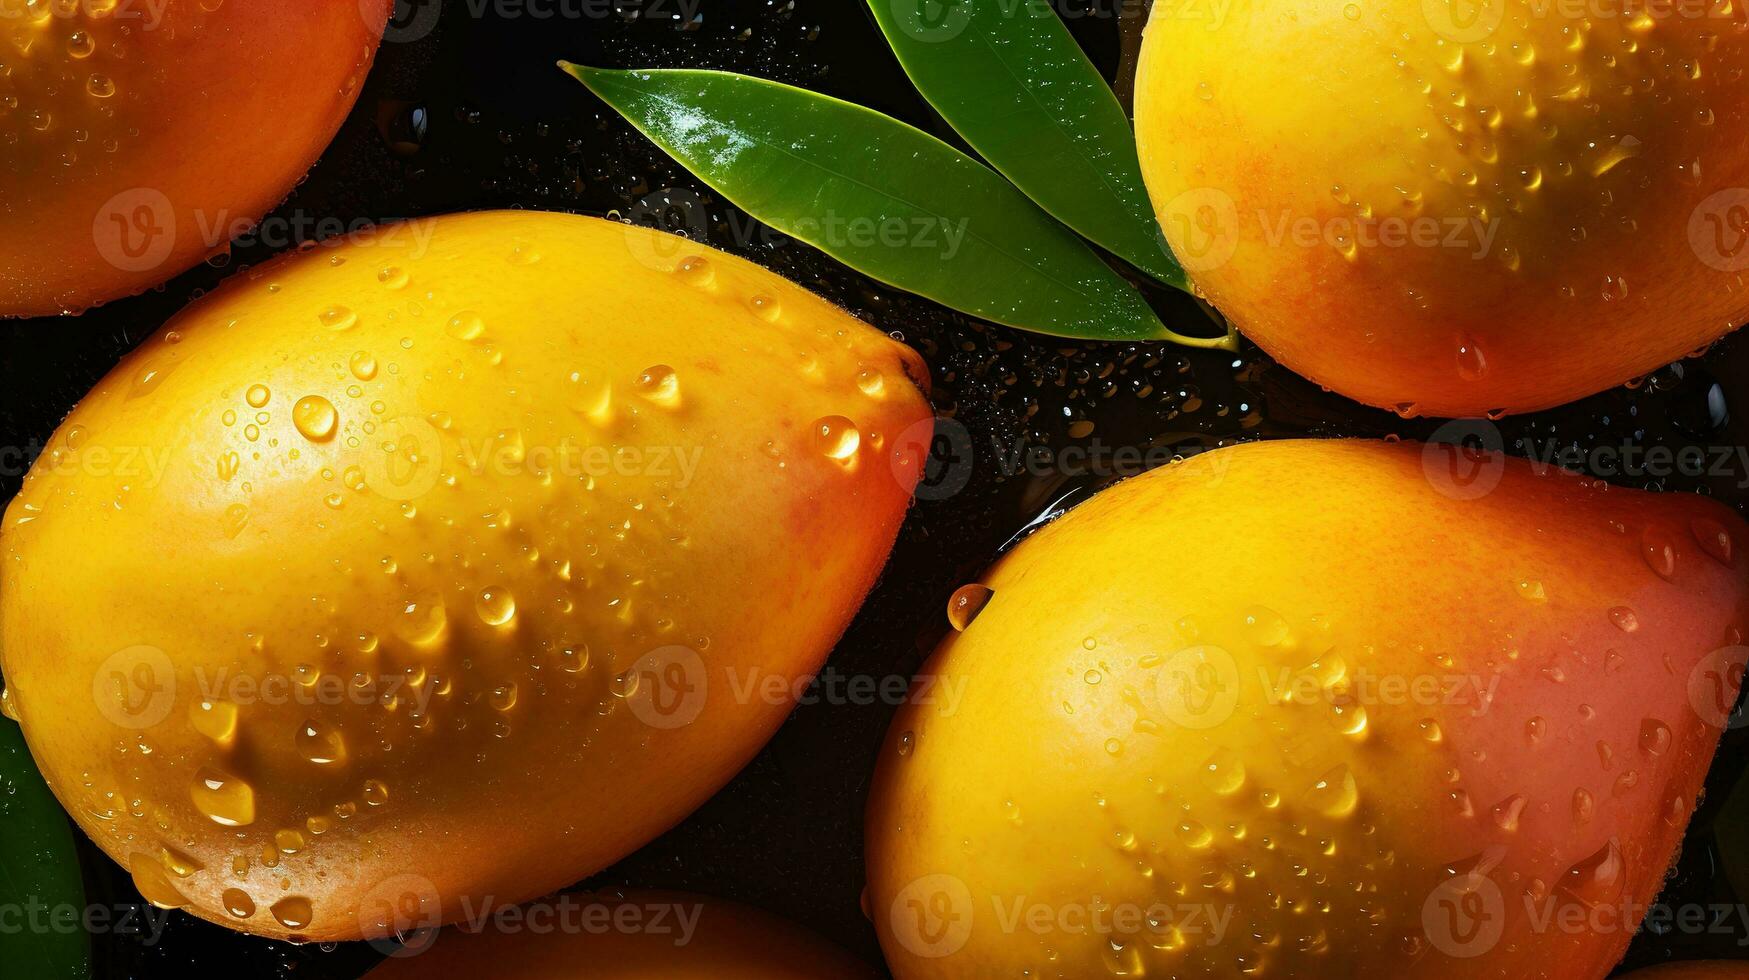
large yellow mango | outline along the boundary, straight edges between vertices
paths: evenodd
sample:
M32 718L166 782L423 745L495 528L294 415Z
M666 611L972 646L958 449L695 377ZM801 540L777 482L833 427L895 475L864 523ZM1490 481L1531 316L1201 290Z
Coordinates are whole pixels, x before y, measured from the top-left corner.
M867 812L870 906L892 971L903 980L991 977L1545 978L1599 980L1617 962L1662 882L1737 693L1749 623L1749 571L1739 553L1746 527L1730 510L1698 496L1609 489L1496 456L1454 460L1450 448L1349 441L1272 442L1229 448L1148 474L1106 491L1021 544L980 579L988 602L924 667L935 683L965 688L954 708L913 702L893 722ZM984 592L956 609L962 626Z
M457 216L385 228L370 240L319 248L249 272L191 307L116 368L66 420L4 518L1 618L8 706L62 803L154 902L257 934L327 940L389 933L412 907L422 925L541 895L606 865L673 825L745 765L784 718L795 683L815 672L877 576L905 511L931 418L915 353L796 286L748 263L654 231L567 215L504 212Z
M1352 399L1409 415L1463 416L1542 409L1622 384L1708 345L1749 317L1749 154L1740 135L1749 123L1749 18L1735 0L1544 2L1536 0L1244 0L1231 4L1156 4L1146 33L1137 82L1136 125L1144 176L1168 240L1200 290L1251 339L1289 368Z

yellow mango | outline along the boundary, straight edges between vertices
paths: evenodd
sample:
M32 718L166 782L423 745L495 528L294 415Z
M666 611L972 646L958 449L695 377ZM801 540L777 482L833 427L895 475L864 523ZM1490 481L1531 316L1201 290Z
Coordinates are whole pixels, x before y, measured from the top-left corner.
M918 355L819 298L749 263L655 231L568 215L500 211L415 221L249 270L190 307L111 372L58 429L3 520L0 643L8 706L60 801L153 901L258 935L334 941L389 932L384 895L410 895L434 922L544 894L609 864L679 821L749 761L790 710L790 693L819 667L881 569L909 500L931 424Z
M1407 415L1466 416L1545 409L1630 381L1713 342L1749 317L1749 153L1739 135L1749 123L1749 15L1733 0L1656 3L1545 3L1538 0L1242 0L1229 6L1156 5L1144 41L1137 84L1136 127L1144 175L1166 237L1199 289L1248 337L1287 367L1350 398Z
M892 971L902 980L998 976L1529 977L1602 978L1618 960L1665 875L1742 680L1749 601L1741 519L1707 498L1607 488L1498 456L1456 459L1447 448L1350 440L1269 442L1219 450L1117 485L1027 539L958 597L959 623L922 672L963 692L953 709L919 703L901 709L884 748L868 811L869 904Z

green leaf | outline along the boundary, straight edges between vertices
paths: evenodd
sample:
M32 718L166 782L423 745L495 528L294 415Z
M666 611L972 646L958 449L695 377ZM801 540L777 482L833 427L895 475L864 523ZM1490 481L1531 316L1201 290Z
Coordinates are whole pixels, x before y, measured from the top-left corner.
M1142 178L1132 126L1117 98L1049 4L1011 0L868 0L871 10L906 72L926 99L973 148L1045 210L1070 227L1164 283L1185 289L1186 279L1159 230Z
M89 975L89 940L82 926L86 900L68 818L38 773L17 725L0 719L0 905L19 911L18 930L0 928L0 972L21 977L83 978Z
M812 92L738 74L686 70L620 71L561 64L569 72L712 187L757 219L884 283L998 323L1059 336L1110 339L1172 339L1196 347L1224 346L1226 339L1181 338L1166 329L1137 290L999 175L932 136L874 111Z

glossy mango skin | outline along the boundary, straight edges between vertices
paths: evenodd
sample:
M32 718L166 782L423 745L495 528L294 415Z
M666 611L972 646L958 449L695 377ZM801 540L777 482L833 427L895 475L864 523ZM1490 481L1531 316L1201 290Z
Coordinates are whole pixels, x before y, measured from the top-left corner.
M74 312L157 285L215 253L284 199L320 155L353 105L376 51L394 0L223 0L13 0L0 27L0 185L0 316L34 316Z
M1144 175L1167 239L1200 290L1248 337L1290 369L1357 401L1409 415L1470 416L1550 408L1634 379L1717 340L1749 316L1749 152L1737 136L1749 122L1749 12L1729 0L1679 4L1539 4L1529 0L1314 0L1241 0L1216 17L1201 6L1158 7L1147 29L1137 82L1136 127Z
M714 898L676 892L629 890L622 892L573 895L574 900L603 906L603 916L613 916L619 907L630 905L638 914L625 918L626 928L608 928L584 923L612 920L586 920L580 911L570 921L577 924L538 934L515 925L509 930L488 926L478 932L447 930L420 952L389 959L368 975L373 980L462 980L484 976L515 980L560 980L581 976L611 980L656 977L689 980L872 980L879 974L841 949L791 923L756 909ZM555 904L551 899L534 903L532 908Z
M921 671L966 692L956 712L912 704L893 722L867 809L869 904L890 966L899 978L1153 976L1602 978L1626 948L1640 912L1571 930L1555 925L1578 909L1642 909L1659 889L1741 679L1741 633L1749 613L1739 518L1705 498L1607 489L1491 456L1492 493L1449 492L1443 450L1355 440L1270 442L1224 449L1133 479L1101 494L1019 545L978 580L994 594L964 632L951 634Z
M491 211L384 228L374 241L316 248L248 272L192 306L120 364L69 416L8 510L0 541L0 669L36 760L66 808L153 900L252 933L326 940L387 933L382 888L416 899L424 925L457 919L469 903L516 903L574 882L629 852L684 817L746 763L786 717L790 698L745 693L753 683L781 677L786 693L816 671L874 581L902 520L932 422L917 354L808 292L744 261L650 230L570 215Z

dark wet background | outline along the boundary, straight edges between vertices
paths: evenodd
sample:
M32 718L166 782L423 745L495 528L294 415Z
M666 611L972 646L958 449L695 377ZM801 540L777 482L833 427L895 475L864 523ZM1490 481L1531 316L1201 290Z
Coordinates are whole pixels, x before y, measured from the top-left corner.
M746 235L755 225L643 140L553 65L558 58L611 67L715 67L759 74L869 105L955 140L910 87L858 0L616 0L616 13L603 0L405 0L357 108L320 165L275 215L303 223L423 216L465 209L517 207L635 215L648 195L675 188L706 202L712 245L748 256L823 294L920 348L935 369L935 404L949 418L933 475L900 538L890 568L829 663L839 674L909 674L945 629L945 600L1037 515L1135 468L1111 464L1118 449L1158 466L1174 453L1238 439L1297 435L1432 436L1439 422L1407 422L1323 392L1249 349L1239 356L1159 345L1070 343L983 325L879 286L774 233ZM741 900L789 917L878 962L873 932L860 910L862 801L891 707L821 704L801 708L747 771L682 825L588 883L687 889ZM74 402L124 354L193 297L275 249L253 244L150 293L67 321L0 322L0 445L31 447L46 439ZM1740 337L1625 388L1565 408L1501 423L1506 449L1526 456L1563 448L1699 447L1736 454L1746 439L1732 408L1749 405L1749 350ZM353 978L378 958L366 945L297 947L245 937L176 912L156 945L120 935L95 938L94 971L98 977L179 977L209 973L269 977ZM1749 782L1735 803L1749 731L1728 732L1664 902L1712 906L1749 902ZM1142 27L1137 0L1056 0L1089 54L1125 92L1124 38ZM1749 928L1733 913L1698 933L1636 936L1629 967L1671 959L1749 957ZM1623 484L1714 494L1742 510L1749 497L1749 464L1734 457L1714 473L1668 477L1599 473ZM86 844L86 880L92 903L138 903L127 874ZM1012 463L1022 449L1082 446L1093 463L1033 472ZM1214 332L1193 304L1162 290L1156 297L1182 330ZM16 492L22 473L13 459L0 460L0 501Z

